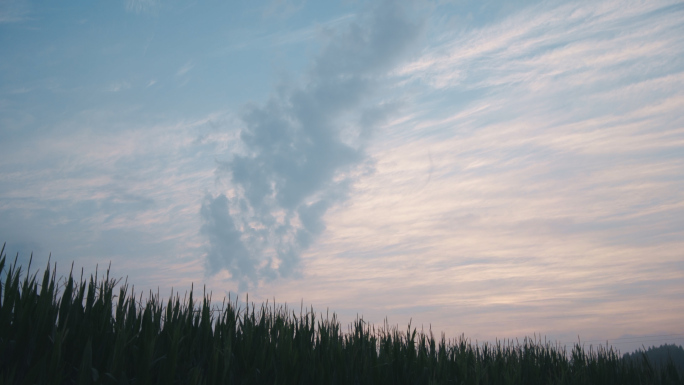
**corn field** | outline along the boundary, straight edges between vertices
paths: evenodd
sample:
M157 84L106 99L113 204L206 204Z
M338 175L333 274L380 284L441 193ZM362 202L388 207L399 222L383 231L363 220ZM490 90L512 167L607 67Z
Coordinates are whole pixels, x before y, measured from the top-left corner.
M335 315L316 315L312 309L294 311L285 306L270 304L240 306L237 300L224 299L220 305L213 305L208 294L197 300L191 292L182 298L177 294L165 301L152 292L145 300L133 292L127 283L111 278L108 270L105 276L75 279L72 271L67 278L57 279L55 269L48 263L42 274L26 272L15 262L7 265L3 247L0 257L0 384L684 384L684 379L673 366L654 367L645 359L638 364L624 360L611 348L585 349L577 343L571 350L535 338L491 344L473 344L463 336L456 339L439 338L410 326L406 330L386 324L377 327L358 319L344 331Z

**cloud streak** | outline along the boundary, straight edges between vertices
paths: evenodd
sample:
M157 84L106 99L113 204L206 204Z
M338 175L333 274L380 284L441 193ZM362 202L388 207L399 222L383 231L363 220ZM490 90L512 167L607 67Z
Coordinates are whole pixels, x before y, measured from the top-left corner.
M681 37L671 32L682 24L670 14L683 12L680 2L647 2L627 1L619 6L609 2L591 3L579 2L560 6L544 3L524 12L520 12L498 24L463 34L447 34L441 38L447 42L431 48L419 59L402 67L397 73L414 77L436 88L464 87L471 88L493 87L508 84L525 84L532 89L553 82L568 82L572 84L614 82L634 75L633 64L646 65L645 59L669 56L673 52L668 48L681 43ZM676 60L663 63L652 59L642 71L642 78L657 70L662 70L661 66L681 62Z
M322 306L333 303L351 319L360 312L371 322L382 322L386 315L400 324L412 319L453 336L464 333L480 340L543 333L566 342L581 338L614 338L627 333L646 334L666 330L682 332L678 321L684 308L675 298L682 295L684 231L684 188L683 73L682 5L670 3L588 3L529 7L498 23L453 34L425 50L422 56L393 72L405 82L402 91L411 91L410 108L385 123L367 151L374 160L374 173L357 179L344 207L333 208L324 216L328 230L307 254L308 287L316 287L316 292L306 291L309 300ZM306 289L287 289L279 295L294 301Z
M0 232L8 243L9 250L19 251L24 263L34 251L37 258L45 258L52 252L53 261L69 264L75 259L77 265L93 269L96 263L104 266L110 261L128 270L120 274L155 281L151 286L179 286L179 280L164 273L180 265L196 280L201 279L201 261L193 266L185 266L189 260L198 260L201 254L201 240L197 233L200 224L197 214L202 202L202 189L213 181L214 150L223 147L222 139L211 126L216 117L189 122L148 125L128 116L126 111L109 112L89 111L55 125L52 131L40 133L27 145L25 139L10 141L4 150L8 157L3 160L0 176ZM201 141L202 136L212 137L210 141Z
M220 165L217 172L230 178L230 191L216 196L207 196L202 208L203 232L209 240L207 267L210 275L224 269L245 289L251 284L257 285L260 279L298 276L300 268L300 253L308 248L326 227L322 219L328 209L345 198L355 169L365 161L364 143L373 127L359 123L368 112L386 108L385 104L373 97L383 85L383 79L400 61L421 32L421 27L407 16L401 6L393 2L384 2L365 17L341 30L327 30L329 37L301 86L283 86L262 105L253 104L246 107L242 120L244 125L240 135L242 151Z
M24 21L29 13L30 5L28 1L24 0L7 0L0 2L0 24L9 23L14 23Z
M125 8L127 12L131 12L136 14L147 13L153 13L158 10L159 6L159 2L156 0L125 0Z

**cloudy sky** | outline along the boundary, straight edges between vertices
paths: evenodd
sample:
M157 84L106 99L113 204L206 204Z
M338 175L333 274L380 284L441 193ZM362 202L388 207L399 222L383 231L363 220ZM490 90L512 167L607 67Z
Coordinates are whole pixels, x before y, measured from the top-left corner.
M249 294L250 302L273 301L338 313L345 323L361 315L369 322L421 326L478 341L539 335L570 344L580 339L594 345L608 340L622 351L667 342L684 343L684 12L682 1L353 1L312 2L287 0L245 1L127 0L121 2L0 0L0 242L7 242L6 253L26 264L31 253L42 267L50 254L64 275L72 262L90 272L111 262L114 276L128 276L138 291L159 288L162 293L203 285L217 297Z

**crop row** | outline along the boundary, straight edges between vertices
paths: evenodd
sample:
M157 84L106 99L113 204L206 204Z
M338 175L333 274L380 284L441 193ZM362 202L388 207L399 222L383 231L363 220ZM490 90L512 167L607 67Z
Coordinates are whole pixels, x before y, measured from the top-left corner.
M108 270L105 276L75 279L72 271L67 278L57 278L49 262L40 279L38 273L22 272L21 266L7 264L4 248L0 255L0 384L358 384L684 384L674 366L654 367L646 360L636 363L624 360L611 348L583 349L578 343L568 352L566 348L533 339L480 345L471 343L463 336L456 339L437 338L430 332L423 332L409 326L405 331L387 324L377 327L358 319L344 331L335 315L318 315L311 309L301 309L298 313L286 307L268 303L257 306L224 299L220 306L212 304L209 294L197 300L192 291L182 299L177 293L165 301L152 292L145 300L133 292L127 283L111 278Z

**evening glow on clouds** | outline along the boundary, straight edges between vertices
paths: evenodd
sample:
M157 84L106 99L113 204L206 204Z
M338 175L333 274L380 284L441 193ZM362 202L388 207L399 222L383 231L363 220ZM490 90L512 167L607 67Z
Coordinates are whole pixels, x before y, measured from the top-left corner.
M362 315L368 322L416 326L482 341L538 335L570 344L580 339L594 345L608 340L623 351L650 344L684 343L684 4L678 1L482 2L307 2L282 0L240 3L167 1L71 2L67 4L14 0L0 3L0 242L7 242L6 253L26 265L30 254L43 267L50 252L64 275L72 262L90 272L112 263L113 276L127 276L137 290L184 291L202 284L217 297L249 294L249 301L312 305L315 310L337 312L344 323Z

